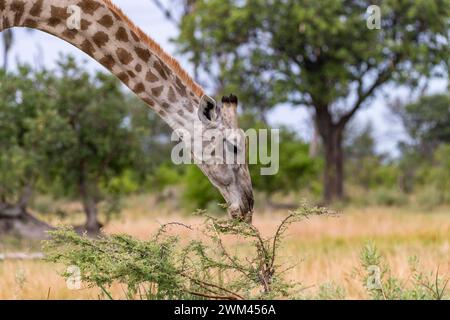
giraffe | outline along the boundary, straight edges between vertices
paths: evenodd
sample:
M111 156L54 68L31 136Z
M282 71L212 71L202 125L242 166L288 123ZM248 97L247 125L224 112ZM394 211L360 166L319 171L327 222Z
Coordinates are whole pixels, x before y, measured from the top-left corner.
M153 40L139 28L115 5L109 0L0 0L0 31L15 27L25 27L39 30L55 36L75 46L100 63L130 89L152 109L174 130L182 129L194 136L198 134L194 128L198 125L221 132L238 128L236 110L238 101L235 96L223 97L221 106L205 92L188 74L173 57L168 54ZM251 222L253 211L253 194L251 180L247 164L225 164L204 162L200 161L197 165L224 197L231 217ZM75 5L80 11L79 27L73 29L67 22Z

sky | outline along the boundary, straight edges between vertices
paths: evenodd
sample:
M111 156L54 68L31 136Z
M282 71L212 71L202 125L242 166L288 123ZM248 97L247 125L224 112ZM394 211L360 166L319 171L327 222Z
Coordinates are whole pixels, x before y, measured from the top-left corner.
M43 65L48 68L53 68L60 53L71 54L81 60L85 60L87 69L93 70L105 70L102 66L82 52L62 40L39 31L31 32L24 29L16 29L16 42L10 56L9 64L14 65L17 61L24 62L39 66ZM359 111L354 121L359 126L371 121L374 131L377 152L387 153L394 157L397 155L396 145L399 140L407 138L399 120L391 115L387 106L387 102L395 97L404 100L408 99L408 91L399 89L387 88L383 94L378 94L364 109ZM192 67L185 57L179 55L174 44L169 40L177 35L177 30L163 15L151 0L113 0L133 21L164 48L168 52L175 56L188 72L192 72ZM302 138L309 139L312 135L310 111L300 107L294 107L285 104L276 107L270 113L268 119L272 126L287 125L295 129ZM430 93L444 91L446 87L446 82L437 80L430 83ZM389 98L385 97L388 92Z

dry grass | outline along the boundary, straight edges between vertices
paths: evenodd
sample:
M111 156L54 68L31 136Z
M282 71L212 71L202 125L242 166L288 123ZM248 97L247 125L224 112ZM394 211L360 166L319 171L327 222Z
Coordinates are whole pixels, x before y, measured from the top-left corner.
M293 226L289 230L282 253L283 259L291 263L298 263L289 276L303 283L305 287L310 287L306 293L316 291L320 284L333 282L344 288L347 298L366 298L360 281L355 274L355 270L359 265L359 252L367 241L372 240L385 256L395 274L406 280L409 276L408 258L414 255L418 256L426 270L434 271L439 267L440 273L450 277L450 209L436 210L432 213L410 212L406 209L379 208L357 209L345 209L341 217L316 217ZM57 273L62 271L60 267L40 261L9 261L0 263L0 299L86 299L99 299L98 289L84 289L77 291L68 290L63 279ZM178 214L169 214L163 209L155 209L149 212L145 203L141 201L137 201L123 214L124 218L109 223L104 231L108 233L126 233L145 240L162 223L173 221L182 221L188 224L200 223L200 218ZM257 212L255 224L266 235L272 234L286 212ZM180 235L186 238L190 236L185 230L179 228ZM113 290L120 297L122 288L118 287Z

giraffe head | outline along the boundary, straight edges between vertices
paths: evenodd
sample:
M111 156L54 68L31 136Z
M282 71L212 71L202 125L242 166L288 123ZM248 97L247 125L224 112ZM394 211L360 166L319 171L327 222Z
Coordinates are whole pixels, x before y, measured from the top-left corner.
M245 136L242 130L238 129L237 114L237 97L231 95L228 97L223 97L221 105L218 105L215 100L205 95L201 99L198 111L198 118L201 123L201 130L197 134L202 134L202 145L204 154L209 156L203 159L198 165L204 174L208 177L211 182L220 192L226 201L229 213L232 218L242 220L251 223L252 217L254 200L253 195L251 179L246 161L246 154Z

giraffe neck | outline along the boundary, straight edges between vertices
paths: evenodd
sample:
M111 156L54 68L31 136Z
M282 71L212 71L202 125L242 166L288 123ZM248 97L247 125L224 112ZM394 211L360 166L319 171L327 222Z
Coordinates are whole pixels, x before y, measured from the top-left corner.
M131 23L123 13L108 0L0 0L0 31L14 27L26 27L40 30L53 35L70 43L92 57L116 76L139 97L160 115L173 129L189 127L194 120L199 100L202 95L202 89L195 84L179 66L175 60L168 55L139 29ZM74 12L68 8L74 6L80 9L81 17L79 28L73 29L67 23Z

